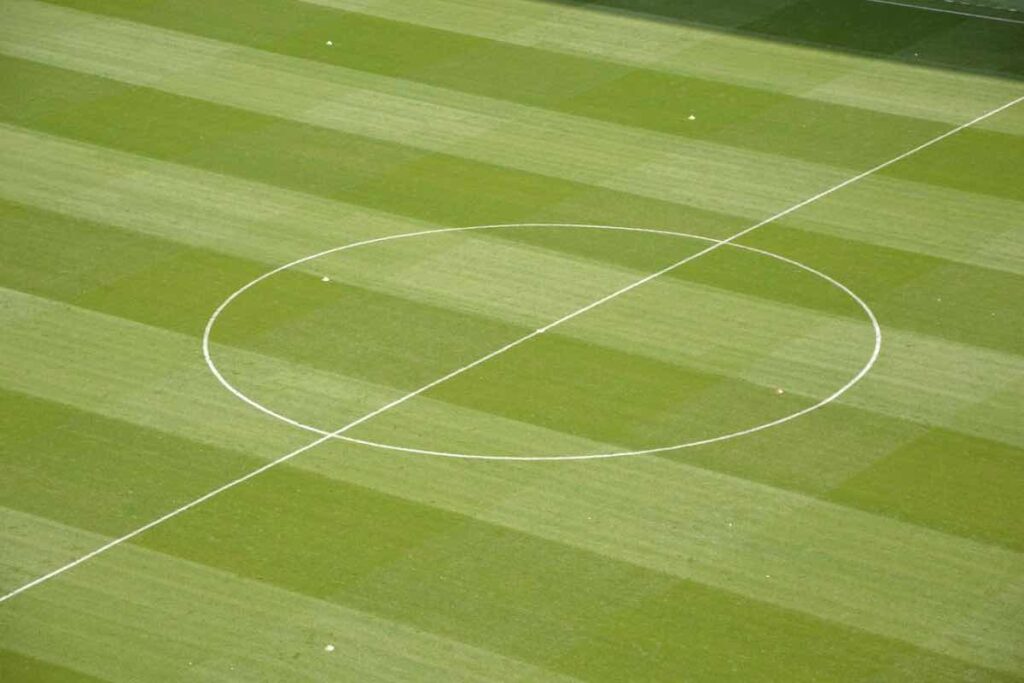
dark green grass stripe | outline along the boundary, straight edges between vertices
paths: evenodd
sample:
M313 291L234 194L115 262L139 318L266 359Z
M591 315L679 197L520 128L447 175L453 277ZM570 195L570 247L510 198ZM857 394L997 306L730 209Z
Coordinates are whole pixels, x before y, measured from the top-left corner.
M787 426L737 441L658 455L664 458L799 493L950 534L1024 553L1024 499L1019 494L1024 478L1024 461L1019 447L938 427L927 427L901 418L837 403Z
M799 0L767 16L744 25L741 29L760 35L850 50L854 52L893 56L934 36L941 36L971 21L963 17L902 9L858 0ZM935 46L924 55L925 62L971 71L994 71L1024 77L1024 66L1007 47L1024 36L1024 27L1002 24L984 24L984 39L971 50L965 50L956 40L934 41Z
M266 266L16 205L6 205L0 239L6 253L19 254L0 267L0 284L146 324L194 335L198 334L208 314L223 296ZM407 356L414 347L406 333L396 334L391 366L378 363L387 350L376 343L369 347L349 346L334 337L319 344L274 343L273 338L253 341L249 324L242 324L226 340L244 348L254 348L332 372L342 368L351 375L410 388L408 373L413 369L429 380L440 374L438 359L420 350ZM757 449L709 449L672 456L712 469L820 496L828 492L819 479L831 480L848 465L840 459L836 461L806 445L782 456L759 457ZM452 313L365 291L356 314L371 317L375 327L397 310L405 311L401 319L404 326L415 316L445 340L453 329L478 328L482 321L470 318L455 320ZM516 419L539 420L531 399L520 405L502 399L493 405L494 391L441 394L433 397L477 410L485 409ZM884 419L874 413L833 406L828 413L837 416L823 432L823 438L835 438L847 425L876 424ZM564 338L551 340L559 360L567 346L573 348L573 363L585 365L588 358L602 364L608 352ZM549 426L557 430L602 428L602 423L586 423L608 411L573 411L575 423L560 414L549 415ZM639 379L680 372L657 362L623 357L624 367L640 374ZM979 491L978 505L985 506L984 491L1006 498L1016 484L1012 478L994 481L986 467L977 473L990 487ZM943 515L910 514L908 520L960 534L966 527ZM988 518L971 535L1012 545L1019 540ZM471 353L457 346L434 351L446 369L463 364ZM902 509L897 489L871 498L865 509L879 510ZM494 346L524 333L520 328L488 322L496 328ZM862 452L867 463L888 453L888 430L870 429L886 437L870 446L881 453ZM646 415L632 416L626 411L617 427L647 423ZM263 324L265 301L251 315L253 325ZM706 385L709 376L690 373L685 382ZM671 432L660 437L662 444L678 441ZM901 432L920 428L898 420ZM967 469L974 461L966 457L960 466ZM295 311L278 311L286 318L296 315ZM195 282L210 282L210 287L195 287ZM856 431L841 438L857 440ZM1008 446L998 446L1005 453L1014 454ZM598 399L598 394L587 394L586 400ZM590 371L576 373L586 378ZM790 467L784 462L796 458Z
M5 260L0 272L1 284L150 325L194 335L198 334L208 314L227 292L267 267L263 265L38 210L6 204L0 239L5 253L18 254L18 258ZM816 495L827 493L818 480L829 471L842 471L844 462L829 462L827 454L815 452L811 464L800 459L806 447L781 456L747 458L742 454L759 452L746 448L734 453L731 449L706 449L677 456L709 468ZM835 407L828 412L839 415L826 432L833 438L848 424L876 423L883 418L865 411ZM985 467L977 475L989 488L979 491L978 505L985 507L985 491L1004 501L1015 485L1013 478L994 480ZM921 524L959 533L964 527L948 517L912 510L903 514ZM898 489L860 498L870 510L902 509ZM1019 539L989 518L971 534L1011 545ZM349 367L351 372L382 380L407 381L405 377L380 376L377 362ZM296 344L272 347L273 352L290 358ZM500 334L503 340L523 331L511 327ZM449 360L457 366L467 359L461 352ZM477 410L482 407L477 398L462 403ZM396 353L413 347L402 338ZM294 361L315 362L304 352ZM252 347L242 336L230 342ZM969 467L975 461L965 456L960 467ZM332 372L339 368L321 362L320 366ZM1014 455L1011 448L999 445L1002 452ZM875 458L867 449L862 455L870 461ZM376 345L372 352L374 362L380 357ZM791 467L784 464L792 456L797 459ZM887 449L888 441L871 447ZM207 287L195 287L196 281L209 283ZM381 310L394 310L388 301ZM984 452L997 446L982 444ZM508 405L495 408L508 412ZM373 297L382 303L388 297ZM398 300L407 309L410 302ZM855 433L843 438L857 439ZM450 323L450 316L440 318Z
M972 128L963 131L935 146L925 150L884 171L885 174L936 186L949 187L981 195L991 195L1024 202L1024 172L1021 167L1024 156L1024 136L1015 136L981 128ZM1023 103L1016 106L1012 113L1019 117ZM1024 27L1020 43L1024 46ZM1020 90L1024 94L1024 84Z
M198 336L208 315L228 293L279 263L264 264L0 200L0 248L20 256L0 266L0 285L71 303ZM838 279L868 301L887 328L910 331L960 343L1014 353L1023 352L1018 320L1005 309L1005 300L1024 299L1024 277L776 225L770 236L755 236L753 243L813 266ZM706 258L688 264L667 276L773 302L863 320L863 313L826 286L797 273L768 258ZM576 231L518 229L486 233L488 238L510 241L611 265L637 269L638 276L658 269L667 256L649 251L663 247L662 241L649 242L630 233L612 234L611 239L590 240ZM692 242L680 239L680 249L688 248Z
M706 234L732 234L740 223L736 218L666 202L442 154L430 153L417 149L173 95L22 60L0 57L0 72L5 80L7 95L0 103L0 119L12 124L128 152L275 185L445 225L461 225L538 220L561 215L576 221L608 222L627 215L649 217L658 225L684 225Z
M1024 353L1019 319L1006 309L1006 300L1024 300L1024 277L1012 273L960 263L918 253L884 247L776 224L771 230L745 238L744 243L797 260L838 280L867 301L887 328L909 331L973 346L1014 353ZM665 276L783 304L864 320L864 312L811 275L803 275L773 259L754 257L736 258L721 251L669 273ZM533 230L494 233L497 238L532 244L571 254L580 254L628 266L632 256L626 251L590 254L585 243L570 233Z
M618 11L641 12L649 15L650 19L717 29L758 38L837 49L884 58L902 60L901 51L932 36L940 36L972 21L961 17L882 6L859 0L805 0L787 3L765 16L744 22L737 14L735 3L705 2L680 3L676 0L588 0L585 5L595 11ZM1024 63L1016 52L1024 27L982 22L984 39L970 43L954 40L937 41L923 57L927 64L958 70L995 72L1024 78ZM547 0L578 7L578 0ZM921 56L914 62L921 64Z
M529 332L526 328L500 320L460 312L346 284L343 298L310 274L292 270L275 278L271 295L241 298L224 317L213 341L268 354L308 366L410 390ZM198 337L212 312L226 296L270 267L230 256L26 208L4 211L0 243L21 257L3 262L0 272L2 286ZM312 325L312 331L297 344L294 334ZM323 336L324 330L344 330L343 334Z
M713 141L785 156L860 169L879 163L948 129L944 124L787 96L777 93L560 54L304 4L274 0L255 9L243 0L209 3L190 0L174 3L142 4L129 0L65 0L60 4L270 51L476 94L683 136ZM700 125L693 125L684 115L698 106L702 113ZM327 38L336 40L333 51L322 48Z
M789 680L858 680L913 659L930 680L956 680L957 676L997 674L900 643L459 515L286 467L273 471L135 540L138 545L299 593L349 606L576 676L613 681L626 672L649 679L672 671L688 671L696 679L750 678L755 672ZM4 408L32 417L31 425L7 431L14 437L4 444L13 465L3 500L10 507L99 533L115 534L175 503L188 490L205 490L204 479L257 466L257 460L44 402L4 393ZM707 658L706 651L742 641L742 652L731 658Z
M114 537L125 533L262 464L232 451L214 448L184 438L16 392L0 389L0 419L5 437L0 443L5 475L0 480L0 498L4 505Z
M76 670L67 668L6 649L0 649L0 679L13 683L17 682L32 683L98 683L106 679L96 678Z
M223 316L213 341L255 351L302 365L407 390L414 389L529 332L529 328L347 285L342 296L312 275L295 272L282 274L255 296L242 298ZM555 334L533 340L527 351L494 368L479 368L460 388L440 387L429 395L434 398L464 407L630 447L666 443L656 430L668 430L671 444L681 406L712 386L732 388L736 393L753 397L767 391L725 376L639 356ZM122 231L85 230L72 222L76 232L46 235L39 227L23 233L36 241L33 248L21 243L11 247L27 254L17 268L0 280L24 291L27 282L36 282L33 293L123 317L139 316L143 322L164 324L175 330L196 333L216 304L193 309L176 302L163 306L203 280L202 272L226 263L225 272L245 271L250 265L230 258L139 237L129 250L124 248ZM538 407L539 396L522 393L541 379L551 402L567 394L572 400L551 411ZM789 400L761 402L770 420L789 405ZM603 406L621 404L620 386L628 387L628 399L612 420ZM54 263L64 277L48 282ZM664 417L652 423L644 418L649 410ZM63 254L50 254L49 244L58 244ZM638 431L631 425L647 423L649 428ZM580 410L581 401L592 405L591 410ZM202 258L188 258L195 250Z
M1020 318L1007 308L1007 302L1024 300L1024 276L999 270L983 268L913 252L888 248L776 224L771 230L752 234L743 241L747 244L778 253L814 267L842 282L868 302L886 328L906 330L981 348L988 348L1013 354L1024 354L1024 343ZM746 293L759 285L757 279L746 279L744 273L731 273L724 267L711 268L711 262L688 264L681 276ZM809 293L787 291L785 282L776 280L771 283L772 296L804 305Z
M827 495L828 500L942 530L952 534L972 537L984 542L998 543L1024 553L1024 496L1020 495L1024 482L1024 459L1020 450L990 441L940 429L934 429L895 450Z

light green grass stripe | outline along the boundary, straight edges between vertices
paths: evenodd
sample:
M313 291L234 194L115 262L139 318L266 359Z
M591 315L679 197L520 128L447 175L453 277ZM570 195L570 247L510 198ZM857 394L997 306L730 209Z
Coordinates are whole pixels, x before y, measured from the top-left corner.
M315 451L294 465L584 549L901 640L987 666L1016 671L1014 641L1021 627L1008 620L1003 599L993 599L994 592L1016 590L1024 568L1019 554L829 504L803 496L655 458L636 458L612 463L543 466L507 464L481 467L432 459L391 457L346 446ZM111 394L108 376L114 372L109 352L112 338L120 335L107 316L86 315L89 324L67 307L33 304L28 297L15 297L36 310L21 313L32 318L39 332L26 339L10 324L12 350L4 349L4 386L10 386L12 373L22 390L101 412L129 411L179 419L180 410L162 408L164 394L148 395L144 409ZM147 362L157 364L169 350L133 337L120 343L154 351ZM207 413L207 434L224 427L224 412ZM201 403L205 394L190 395L184 386L176 401ZM94 384L86 401L71 394L83 384ZM48 340L67 337L60 326L78 330L74 343ZM200 433L179 421L169 427L173 433ZM147 353L128 364L136 377ZM38 381L34 367L53 376L48 384ZM89 329L103 337L97 344L88 342ZM268 443L255 451L272 458ZM150 417L145 424L160 427Z
M0 126L0 193L7 199L68 215L131 229L135 231L278 265L329 247L378 236L427 229L430 224L316 196L86 144L82 144L10 126Z
M0 289L5 334L1 340L0 383L7 388L173 434L187 434L196 441L256 453L291 450L307 435L291 427L283 426L240 402L217 384L202 361L198 339ZM407 392L238 350L219 347L218 352L231 363L252 369L253 390L264 393L272 389L282 410L300 412L304 407L331 424L360 416ZM561 433L445 404L421 418L408 421L410 431L429 430L437 411L462 428L467 441L482 432L492 434L496 447L512 449L524 440L563 444L566 448L586 450L609 447Z
M277 263L324 247L323 238L317 239L315 229L359 232L338 237L338 244L363 235L375 225L387 226L391 232L397 220L285 191L87 146L75 145L21 131L4 130L4 149L11 153L11 163L0 166L5 172L0 190L13 199L189 243ZM1022 437L1017 421L1004 419L1020 395L1008 382L1019 366L1019 359L912 335L903 343L891 336L881 363L867 383L847 399L860 406L1019 445ZM802 356L811 344L784 349L798 365L814 358ZM814 377L813 373L793 373L786 381ZM970 391L964 389L963 379L970 379ZM948 374L934 372L939 367L948 369ZM336 212L340 223L331 225ZM351 224L340 220L351 215ZM304 247L293 244L302 238ZM809 385L807 391L822 389Z
M276 264L333 245L386 232L413 230L423 226L406 224L404 220L292 192L85 145L80 145L10 127L0 129L0 138L10 162L0 165L0 191L9 198L57 211ZM1013 361L993 361L983 352L938 341L920 339L910 346L888 345L882 365L895 353L905 355L915 377L943 397L940 402L922 401L905 390L895 399L883 390L861 404L873 410L889 410L940 425L952 415L998 395L1006 383L1005 367L1014 367ZM963 357L974 359L976 352L981 358L971 363L978 393L963 394L958 382L931 379L928 362L941 360L941 367L964 367ZM992 420L983 420L984 427L970 427L970 433L1019 442L1019 434L1009 421L1000 426ZM526 320L522 310L513 312L492 310L491 315L514 315L513 320ZM406 295L416 292L418 286L403 277L402 292ZM378 279L375 286L394 289L399 283L386 284ZM605 328L604 343L610 343L606 332L624 327L615 325ZM814 376L810 372L786 375L787 382L801 375ZM929 352L921 357L913 350L923 345ZM1002 437L988 434L988 428L1002 430ZM805 390L820 392L821 386L808 385ZM330 244L325 244L325 235L337 235ZM417 297L434 297L420 288ZM805 362L799 354L792 354L794 361ZM903 363L892 365L896 376ZM998 368L994 373L981 370L985 367ZM1002 402L1015 400L1012 392Z
M0 31L0 48L7 54L174 93L337 130L658 199L757 219L772 214L846 177L849 171L706 142L682 140L672 136L364 73L288 57L116 19L105 18L25 0L11 0L10 19Z
M537 0L421 0L413 3L400 0L305 0L315 4L504 42L762 89L843 105L899 115L957 124L1017 96L1020 87L1008 79L961 74L938 68L927 68L728 33L636 13ZM1024 134L1023 121L1002 120L984 124L1000 131ZM743 13L747 21L755 20L757 10L746 6ZM780 1L771 11L788 4Z
M831 196L826 202L812 205L787 218L787 223L806 230L841 237L845 239L883 246L1001 270L1019 275L1024 274L1024 230L1020 230L1020 216L1024 215L1024 202L962 192L918 182L893 180L883 176L874 176Z
M249 680L360 681L533 681L538 680L567 681L571 679L517 660L360 611L305 596L134 546L127 546L4 608L2 617L6 622L0 640L7 648L112 681L135 683L159 675L198 681ZM101 545L104 537L5 508L0 509L0 543L11 551L3 556L4 576L14 562L20 566L49 565L57 553L73 554L78 547ZM325 643L334 643L335 652L324 653Z
M13 19L0 28L0 44L5 52L55 65L154 87L170 92L425 149L755 220L770 214L848 176L847 171L714 144L679 138L322 65L136 24L21 0L15 0ZM1022 203L889 178L874 178L870 185L878 190L849 209L849 200L830 210L847 192L829 200L818 210L827 220L805 223L809 229L889 247L912 250L952 260L1023 273L1024 238L1016 226ZM900 207L895 221L892 206Z
M871 347L867 323L844 319L674 280L653 283L624 304L605 307L562 331L576 338L712 373L726 375L764 386L785 386L798 393L823 396L842 382L836 379L852 373ZM345 269L332 274L403 297L526 325L541 324L618 283L634 276L629 271L553 257L530 249L470 240L443 255L447 264L455 257L476 267L450 276L451 268L440 268L411 241L406 259L373 258L344 260ZM1022 364L1019 357L891 329L884 359L859 389L842 400L849 405L929 424L967 430L972 434L1019 444L1024 436L1014 421L1002 422L995 419L961 420L957 416L965 411L973 415L982 403L995 415L1006 414L1017 397L1012 382ZM540 266L555 279L579 280L563 292L526 283L522 296L508 298L506 289L482 286L518 269L527 273ZM117 191L111 195L113 205L130 217L155 214L149 206L134 212ZM753 324L737 329L736 311L743 311ZM479 291L467 297L462 284L476 281ZM708 339L715 339L716 354L707 354ZM205 236L215 231L215 222L205 224ZM696 316L703 321L698 327L691 323ZM197 318L196 329L205 321Z

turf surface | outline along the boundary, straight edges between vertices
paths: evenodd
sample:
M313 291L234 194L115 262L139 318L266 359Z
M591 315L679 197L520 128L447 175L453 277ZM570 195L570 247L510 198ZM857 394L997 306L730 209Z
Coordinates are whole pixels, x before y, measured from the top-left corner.
M485 224L557 224L428 234L334 252L258 283L223 312L212 331L212 356L228 381L263 406L311 427L332 431L580 308L739 231L1024 94L1024 26L855 0L628 1L468 0L175 0L0 0L0 453L0 591L4 594L316 438L247 406L219 385L204 363L199 342L211 313L230 293L272 268L328 248L402 233ZM0 679L14 681L371 680L1004 681L1024 679L1024 228L1024 104L1020 104L563 324L352 429L350 438L418 450L528 457L653 449L748 429L814 406L868 362L875 337L866 312L844 291L772 253L826 273L866 301L882 325L884 350L868 376L835 402L788 423L733 440L618 459L559 462L457 460L337 441L316 448L0 605ZM1016 21L1022 8L1007 0L954 7ZM580 223L653 228L680 235L570 227Z

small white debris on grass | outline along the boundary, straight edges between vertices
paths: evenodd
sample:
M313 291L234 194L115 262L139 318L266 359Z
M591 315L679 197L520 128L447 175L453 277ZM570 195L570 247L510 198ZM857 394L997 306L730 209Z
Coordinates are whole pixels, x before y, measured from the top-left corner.
M696 116L691 114L690 116L689 114L688 120L692 121L696 120Z
M776 388L774 391L775 394L780 396L784 394L785 393L784 389L780 388Z
M330 278L327 276L323 276L321 279L322 282L330 282Z
M335 650L335 646L332 644L327 644L323 649L327 652L332 652Z
M327 46L333 46L333 41L329 40L327 40L326 43Z

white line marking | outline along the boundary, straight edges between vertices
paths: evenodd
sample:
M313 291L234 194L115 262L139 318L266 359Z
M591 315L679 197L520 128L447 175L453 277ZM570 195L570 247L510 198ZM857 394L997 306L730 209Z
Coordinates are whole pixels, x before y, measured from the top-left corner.
M726 246L773 258L815 275L845 293L863 310L873 329L874 344L867 362L850 380L825 398L801 410L766 423L733 432L680 444L631 451L579 454L564 454L540 456L518 456L458 453L400 446L361 439L342 434L333 437L358 444L407 453L465 459L490 460L529 460L542 461L565 460L589 460L655 453L681 449L718 442L747 435L785 423L831 403L851 388L870 371L880 352L882 335L878 320L868 305L847 287L833 278L804 264L777 254L732 242ZM719 244L725 241L690 234L647 228L585 224L502 224L439 229L387 236L344 245L299 259L260 276L243 286L224 301L211 316L203 335L203 352L209 369L223 386L240 400L274 418L309 432L326 436L331 435L330 431L300 422L275 411L245 394L231 383L220 371L212 357L212 337L214 326L219 317L236 298L257 284L284 270L320 257L382 242L426 235L503 228L535 227L550 228L584 228L658 234ZM550 324L535 331L535 337L555 325Z
M3 595L0 599L0 604L30 589L61 575L71 569L116 547L230 489L243 483L315 447L382 412L401 403L433 386L485 361L541 333L535 330L520 341L515 341L459 370L454 371L441 380L435 381L341 428L327 436L322 436L313 441L213 490L78 558ZM898 156L815 195L693 255L619 290L615 293L564 317L555 323L541 329L548 330L556 324L567 321L592 308L695 259L777 220L854 183L1011 107L1024 100L1023 96L977 117Z
M867 2L901 7L938 13L943 13L997 22L1015 24L1024 24L1024 20L1014 19L961 11L924 6L888 0L867 0Z

